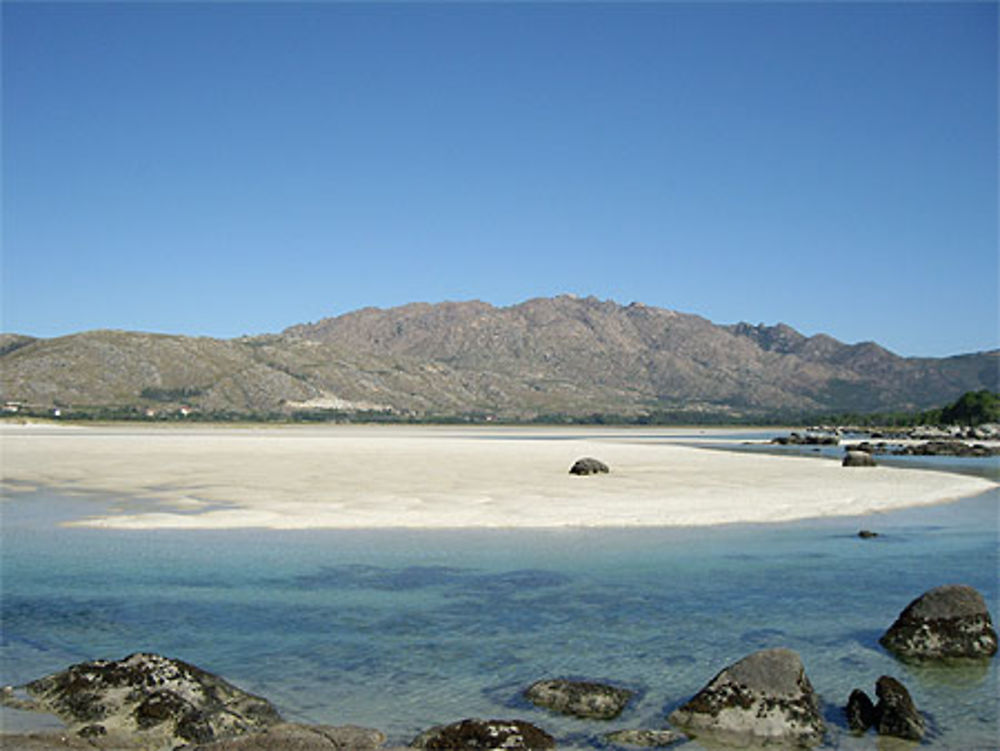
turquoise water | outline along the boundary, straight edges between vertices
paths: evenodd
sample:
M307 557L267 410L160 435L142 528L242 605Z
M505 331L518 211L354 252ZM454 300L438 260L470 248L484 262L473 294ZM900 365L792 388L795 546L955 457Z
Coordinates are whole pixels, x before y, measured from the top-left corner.
M84 502L36 495L5 501L2 534L2 627L0 683L19 684L82 660L150 650L185 659L271 699L287 718L300 722L377 726L402 744L430 725L472 716L521 717L555 733L562 747L593 747L602 733L622 727L661 727L668 712L691 696L725 665L756 649L784 645L800 652L832 727L826 748L872 749L875 738L855 739L844 730L840 709L855 686L873 694L875 679L886 673L902 679L930 721L929 749L997 749L998 659L982 666L931 669L903 665L881 650L876 639L910 600L932 586L960 581L980 589L998 614L998 495L993 493L958 503L865 517L696 529L418 532L296 531L110 531L55 527L54 517L80 515ZM518 694L527 684L544 677L573 677L610 681L639 691L639 699L616 721L599 724L555 716L524 704ZM871 541L855 537L861 527L883 535Z

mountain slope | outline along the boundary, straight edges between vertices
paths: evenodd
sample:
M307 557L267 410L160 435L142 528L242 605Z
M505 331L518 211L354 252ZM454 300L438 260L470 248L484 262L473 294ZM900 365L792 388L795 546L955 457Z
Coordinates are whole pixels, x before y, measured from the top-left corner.
M848 345L824 335L807 337L786 326L718 326L701 317L648 306L562 296L500 308L481 302L414 304L388 310L370 308L290 328L281 334L225 340L111 331L89 332L48 340L6 335L0 337L3 399L41 406L130 406L154 408L184 404L200 410L248 413L311 409L386 410L417 415L483 413L524 419L540 414L638 413L660 409L734 416L787 412L924 408L943 404L972 389L997 389L997 352L940 359L900 357L872 343Z
M479 302L410 305L388 310L367 309L286 330L286 336L327 343L380 356L401 356L439 363L461 371L498 373L541 390L560 383L609 389L636 406L690 407L697 404L709 409L796 410L909 408L931 406L975 388L995 388L997 355L970 355L965 365L942 360L901 358L874 344L846 345L824 335L808 338L788 327L718 326L698 316L637 304L621 306L611 302L565 296L552 299L537 299L503 309Z

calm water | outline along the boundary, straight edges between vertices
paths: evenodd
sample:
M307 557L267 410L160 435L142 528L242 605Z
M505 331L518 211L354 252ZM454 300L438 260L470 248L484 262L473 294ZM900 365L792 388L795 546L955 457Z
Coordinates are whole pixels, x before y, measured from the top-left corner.
M877 638L910 600L932 586L959 581L983 591L996 618L998 611L998 495L993 493L960 503L873 516L772 525L679 530L384 532L121 532L53 527L53 516L80 514L82 502L33 495L6 502L3 514L1 683L19 684L79 661L149 650L189 660L271 700L292 721L376 726L403 744L427 726L471 716L522 717L556 734L562 747L592 747L603 732L624 727L661 727L668 712L688 698L725 665L761 647L787 646L800 652L832 726L827 748L872 749L875 738L854 739L845 731L839 709L855 686L873 694L875 680L884 673L901 678L931 722L930 749L996 749L998 745L998 660L973 668L923 669L900 664L878 647ZM519 691L536 679L556 676L608 680L637 690L640 696L620 719L609 723L585 722L547 714L519 701ZM860 527L883 533L874 541L856 538Z

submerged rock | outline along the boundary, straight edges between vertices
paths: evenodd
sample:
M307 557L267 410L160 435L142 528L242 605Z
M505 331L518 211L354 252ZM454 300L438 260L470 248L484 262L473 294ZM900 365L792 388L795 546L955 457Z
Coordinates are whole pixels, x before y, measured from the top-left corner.
M555 742L552 736L528 722L517 720L495 720L467 719L448 725L434 727L423 733L411 742L411 747L430 750L453 751L460 749L479 750L502 749L514 751L532 749L555 749Z
M335 727L331 726L310 726L295 724L279 724L271 727L260 733L217 741L193 747L192 751L346 751L374 751L380 748L387 738L384 734L376 730L352 726Z
M74 665L66 670L29 683L24 688L33 698L36 710L51 712L67 723L69 730L83 737L96 738L106 735L142 738L148 747L177 745L181 742L197 744L262 731L282 721L280 716L266 700L243 691L216 676L184 662L153 654L132 654L120 661L101 660Z
M946 585L931 589L909 604L880 639L882 645L900 657L919 659L965 658L987 658L997 654L998 638L982 595L973 588L963 585Z
M525 692L525 697L534 704L553 711L588 719L613 719L620 714L633 696L633 692L624 689L598 683L557 679L539 681L531 685Z
M690 700L670 714L670 722L694 736L704 733L717 736L723 741L736 744L783 743L813 746L821 741L825 730L818 699L805 673L800 657L791 649L777 648L757 652L724 669Z
M889 676L881 676L876 683L876 693L879 699L875 712L875 723L878 734L901 738L906 740L919 741L923 738L925 731L924 721L917 710L907 689L897 680Z
M625 729L606 734L603 739L608 743L614 745L650 748L665 747L676 743L685 737L671 730L665 729Z
M586 457L577 460L572 466L569 471L570 474L579 475L589 475L609 472L609 467L602 462L594 458Z

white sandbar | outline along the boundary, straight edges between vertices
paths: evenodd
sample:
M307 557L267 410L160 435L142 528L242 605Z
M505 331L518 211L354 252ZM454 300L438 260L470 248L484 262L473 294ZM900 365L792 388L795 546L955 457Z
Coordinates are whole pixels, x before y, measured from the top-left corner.
M74 524L115 528L413 528L709 525L734 522L771 522L832 515L853 515L959 499L999 487L987 479L941 472L892 468L845 468L828 459L728 452L688 447L649 438L676 430L643 433L636 430L369 427L257 428L123 426L74 429L8 425L0 428L0 477L5 495L38 489L95 498L95 515ZM569 476L567 469L582 456L595 456L611 466L611 474L586 477Z

